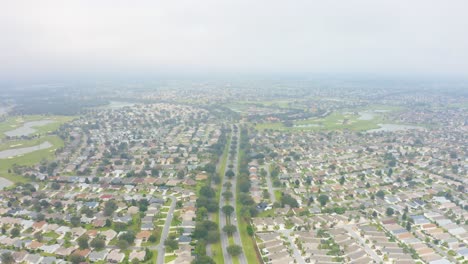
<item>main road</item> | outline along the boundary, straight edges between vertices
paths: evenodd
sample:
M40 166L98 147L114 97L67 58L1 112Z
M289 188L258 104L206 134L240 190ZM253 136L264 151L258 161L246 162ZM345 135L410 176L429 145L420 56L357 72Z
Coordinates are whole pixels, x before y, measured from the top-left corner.
M273 203L277 202L276 201L276 197L274 193L273 185L272 185L270 169L270 164L268 163L263 166L263 168L266 170L267 174L265 178L266 180L268 191L270 195L270 201Z
M168 236L170 229L176 204L176 198L173 196L168 196L169 199L171 199L171 203L170 208L167 214L166 221L162 231L159 245L155 248L158 250L157 264L164 264L165 254L165 248L164 243Z
M223 195L220 195L220 210L219 214L220 232L220 238L222 246L225 263L229 264L233 263L232 256L227 252L227 248L229 245L229 238L227 234L222 231L223 227L227 224L228 220L232 224L236 226L237 231L233 235L233 239L236 244L242 247L242 253L238 255L238 259L240 264L248 264L245 254L245 249L243 246L240 235L240 233L246 230L240 230L239 225L237 219L237 212L238 208L236 207L237 191L237 179L239 171L238 168L238 160L240 145L240 127L237 127L237 131L233 131L232 135L236 134L237 140L235 155L233 157L231 154L231 146L229 146L229 164L232 164L235 175L232 180L228 180L226 176L223 179L221 190L221 194L226 191L232 191L233 195L232 199L228 200L224 199ZM222 212L221 208L225 205L230 205L234 207L234 211L229 217ZM231 189L226 188L223 184L230 181L232 185Z

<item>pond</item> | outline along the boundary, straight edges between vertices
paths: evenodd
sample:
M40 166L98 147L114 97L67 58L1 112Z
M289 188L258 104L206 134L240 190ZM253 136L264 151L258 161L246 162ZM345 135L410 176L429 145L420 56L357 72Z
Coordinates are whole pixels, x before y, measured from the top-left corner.
M16 128L16 129L5 132L4 134L11 137L17 137L26 136L35 133L36 131L37 130L32 127L37 127L46 125L52 123L56 122L52 120L41 120L37 121L32 121L24 123L23 126Z
M386 113L390 111L388 110L369 110L367 111L363 111L358 113L359 115L358 120L371 120L375 118L378 114Z
M126 107L131 107L135 105L135 103L128 102L122 101L110 101L108 105L102 106L102 108L112 109L116 109Z
M0 151L0 159L5 159L30 153L36 151L45 149L49 148L53 146L50 142L46 141L38 145L30 147L19 148L11 149Z
M415 129L422 130L425 128L418 126L409 125L391 124L379 124L377 125L381 128L375 129L373 129L366 131L370 133L375 132L392 132L406 130Z
M361 120L370 120L374 119L375 115L373 112L369 112L365 111L367 112L359 112L359 117L356 119Z

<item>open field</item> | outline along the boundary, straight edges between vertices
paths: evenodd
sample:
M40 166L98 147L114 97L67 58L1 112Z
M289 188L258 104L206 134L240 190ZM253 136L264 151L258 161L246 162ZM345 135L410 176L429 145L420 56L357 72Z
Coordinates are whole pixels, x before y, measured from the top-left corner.
M39 163L43 160L52 160L55 156L55 150L64 146L64 142L57 136L48 136L40 139L42 140L50 142L53 146L49 148L32 152L27 154L9 159L2 159L0 163L0 176L9 180L13 182L25 182L27 179L21 176L17 175L12 172L8 172L14 165L27 166L32 166Z
M256 130L263 130L268 129L288 131L312 131L335 130L340 130L344 129L356 131L364 131L372 129L376 129L380 127L378 124L385 123L385 115L391 112L400 111L404 108L393 106L371 105L366 107L344 110L338 112L334 112L323 118L314 118L303 120L297 120L293 122L293 126L287 128L282 122L260 123L256 125Z
M18 149L27 147L31 147L39 145L42 143L46 142L48 138L52 137L50 136L46 136L44 137L28 140L12 140L2 144L0 144L0 151L11 149Z
M0 137L3 141L0 145L0 151L11 149L19 149L37 146L48 141L52 146L48 148L34 151L21 155L10 158L1 159L0 166L0 176L14 182L25 182L27 179L14 173L12 169L14 165L23 166L32 166L37 164L44 160L50 160L54 158L56 149L64 147L64 141L55 135L46 135L50 132L57 130L61 125L74 119L76 117L66 116L51 116L33 115L31 116L14 116L6 118L4 121L0 122ZM43 120L52 121L39 126L31 126L34 132L33 134L39 137L32 139L21 139L15 138L8 140L5 133L7 132L16 130L24 126L25 123L39 121Z
M293 100L283 99L285 100L269 101L238 101L227 104L226 106L232 110L238 112L245 112L251 107L273 108L282 109L303 109L307 107L305 105L301 103L301 100Z
M34 115L29 116L14 116L6 118L6 120L0 122L0 140L6 137L5 132L11 131L22 127L25 123L34 121L49 120L54 122L52 122L44 125L38 126L33 127L35 131L33 134L43 135L56 130L64 123L68 122L76 118L72 116L52 116Z

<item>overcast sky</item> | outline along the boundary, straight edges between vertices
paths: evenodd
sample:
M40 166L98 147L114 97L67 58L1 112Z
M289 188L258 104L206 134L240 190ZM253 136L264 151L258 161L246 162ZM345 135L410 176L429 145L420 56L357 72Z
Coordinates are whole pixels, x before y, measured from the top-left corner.
M34 0L28 1L14 0L0 2L0 78L33 78L39 76L69 75L95 73L115 74L177 72L224 73L293 73L329 73L404 75L448 75L468 77L468 1L464 0L293 0L289 1L261 0L171 0L167 1L147 0L79 0Z

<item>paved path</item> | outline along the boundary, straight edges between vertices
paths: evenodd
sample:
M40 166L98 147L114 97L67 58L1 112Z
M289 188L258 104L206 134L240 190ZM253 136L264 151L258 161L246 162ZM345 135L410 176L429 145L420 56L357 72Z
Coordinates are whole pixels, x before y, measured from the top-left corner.
M273 187L271 179L270 168L270 164L265 164L263 167L266 171L267 172L266 181L268 189L270 196L270 201L273 203L277 202L276 201L276 196L275 196Z
M365 250L368 255L376 262L374 263L380 263L382 262L382 258L377 255L375 251L368 246L368 244L366 244L364 239L354 230L355 226L356 225L344 225L343 227L354 239L358 241Z
M225 176L225 172L226 170L223 171L219 171L221 172L219 173L223 175L223 180L221 183L221 193L219 203L220 208L219 213L219 218L220 238L221 246L225 264L231 264L233 263L232 256L228 253L226 249L229 244L229 238L227 234L222 230L225 225L227 224L226 217L222 211L221 208L225 205L231 203L226 201L222 195L222 193L228 190L232 191L234 195L235 191L235 187L234 183ZM229 189L224 186L225 183L230 181L232 183L232 187ZM228 153L230 152L231 145L227 146L228 150ZM228 164L230 164L229 162L230 158L230 154L228 154ZM231 132L231 140L233 134Z
M306 264L302 255L297 246L294 242L293 237L292 239L291 234L292 230L286 229L284 230L279 230L279 232L287 238L290 244L291 248L293 252L293 256L296 261L295 263L302 264Z
M157 264L164 264L165 254L165 248L164 243L167 238L169 233L174 211L176 206L176 198L173 196L168 196L169 199L171 199L171 205L169 210L167 214L166 221L161 234L160 243L156 248L158 251Z
M240 148L240 133L241 129L238 124L237 136L237 140L236 153L234 157L233 164L233 170L236 174L232 181L233 189L233 193L232 204L235 209L231 218L231 224L235 225L237 230L233 235L234 240L235 244L236 244L242 247L242 253L238 257L240 264L248 264L245 254L246 250L256 250L252 248L246 249L243 245L241 239L240 232L246 232L246 230L242 230L239 228L239 224L237 220L237 214L238 208L236 207L237 203L236 204L237 194L237 181L239 174L239 160L238 160ZM232 220L233 217L235 218Z

